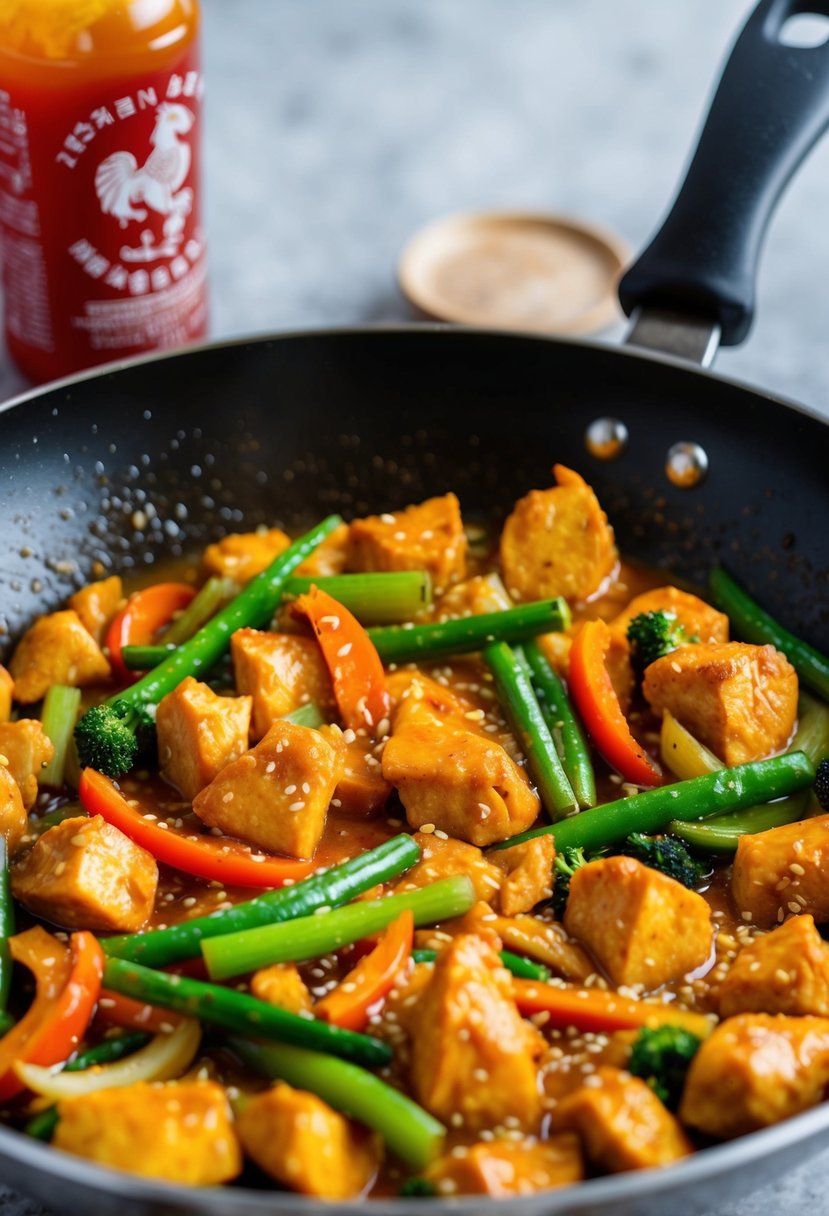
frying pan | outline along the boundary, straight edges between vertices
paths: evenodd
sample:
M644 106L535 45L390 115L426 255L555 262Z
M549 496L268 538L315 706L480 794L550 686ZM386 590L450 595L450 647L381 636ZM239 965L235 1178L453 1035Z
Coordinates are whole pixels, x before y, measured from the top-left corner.
M765 227L786 181L829 122L829 47L785 48L777 36L798 0L762 0L734 46L682 188L660 232L621 283L620 299L633 321L628 348L428 325L305 333L214 345L104 368L17 399L0 409L0 655L34 614L59 605L77 585L110 570L126 572L198 547L230 530L277 522L292 528L335 509L349 516L396 507L453 488L468 515L496 523L527 488L549 484L553 459L580 469L596 487L625 553L703 584L713 563L723 561L785 624L826 650L829 635L829 425L805 409L693 366L709 363L718 342L738 344L751 326L756 264ZM827 1143L829 1103L776 1127L705 1151L671 1169L592 1180L575 1189L487 1205L494 1215L694 1213L753 1189ZM0 1128L2 1181L66 1212L168 1214L358 1213L361 1204L325 1204L271 1191L187 1190L103 1170ZM454 1200L380 1200L371 1206L377 1216L479 1212L480 1198ZM676 443L691 444L691 467L708 471L689 489L666 477L666 456ZM609 460L584 436L600 419L621 420L629 437ZM829 16L829 0L810 5Z

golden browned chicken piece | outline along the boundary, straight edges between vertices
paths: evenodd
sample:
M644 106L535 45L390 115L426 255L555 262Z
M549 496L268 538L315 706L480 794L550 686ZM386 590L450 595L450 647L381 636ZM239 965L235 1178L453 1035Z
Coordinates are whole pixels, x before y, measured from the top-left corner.
M4 666L0 665L0 724L7 722L10 720L13 697L14 682L9 672Z
M56 1147L107 1167L165 1181L194 1186L212 1186L233 1180L242 1168L242 1157L231 1121L226 1093L220 1085L208 1082L161 1085L138 1083L125 1088L104 1089L58 1102L58 1124L52 1141Z
M376 1175L381 1156L379 1139L351 1123L315 1095L279 1083L246 1103L237 1118L236 1129L245 1152L264 1171L283 1185L307 1195L330 1200L354 1199L361 1195Z
M9 668L14 684L15 699L22 704L29 704L42 699L53 684L81 687L105 680L110 676L110 666L92 635L84 627L77 613L72 610L64 610L39 618L22 637L13 654Z
M350 527L348 546L348 569L355 571L380 571L425 570L432 576L436 593L440 594L452 583L464 578L467 544L463 527L459 502L455 494L449 493L393 513L386 513L353 521Z
M114 575L105 579L88 584L70 597L68 601L69 608L75 611L84 627L92 636L99 646L103 645L106 630L119 609L123 598L122 582L119 576Z
M310 1012L313 1004L311 994L302 979L296 966L292 964L274 964L256 971L251 980L251 994L259 999L297 1014Z
M588 1076L576 1090L559 1102L552 1115L552 1126L557 1131L575 1131L581 1138L586 1156L599 1169L612 1173L668 1165L689 1155L692 1147L680 1124L643 1080L617 1068L604 1066Z
M325 827L328 807L340 776L341 755L335 734L283 722L273 726L260 743L237 760L225 766L208 786L199 793L193 803L193 810L207 827L215 827L265 850L298 858L312 858Z
M500 561L507 590L514 599L531 600L561 596L578 602L596 593L617 568L618 558L613 532L594 492L579 474L560 464L553 467L558 485L545 490L534 490L517 502L502 531L500 546Z
M28 822L19 787L11 775L8 768L0 763L0 836L5 838L6 846L9 856L14 854L27 833Z
M241 534L230 534L218 542L207 546L203 554L202 565L205 576L217 576L227 578L242 585L267 568L290 544L290 538L278 528Z
M497 867L475 846L450 837L443 838L430 834L416 832L413 838L421 849L421 856L418 862L399 879L394 890L398 892L427 887L444 878L460 875L467 875L473 884L477 898L490 904L497 894L501 880L501 875Z
M163 778L179 789L185 798L192 801L201 790L208 785L225 765L237 759L248 749L252 704L250 696L226 697L217 695L206 685L188 676L158 703L156 719L160 771Z
M758 646L733 642L683 646L653 663L646 670L643 685L644 696L656 712L667 710L696 738L729 766L764 758L786 746L794 729L797 712L798 683L797 674L784 655L770 645Z
M38 780L43 769L54 756L54 748L52 742L44 733L40 722L33 719L20 719L16 721L0 724L0 756L5 758L5 765L20 789L24 807L28 810L36 801L38 789Z
M531 911L537 904L551 897L553 884L553 866L555 858L555 846L552 836L544 835L506 849L492 851L487 857L503 874L496 902L498 908L507 918Z
M488 614L504 610L514 606L499 576L491 574L474 576L449 588L436 605L435 614L436 620L445 620L473 615Z
M595 965L584 949L569 937L560 923L529 915L505 916L497 914L485 904L479 902L466 915L460 923L471 932L494 932L506 948L542 963L564 978L582 982L595 972Z
M481 1141L468 1147L463 1155L450 1153L442 1157L427 1170L426 1176L435 1186L440 1195L477 1194L498 1198L530 1194L576 1183L584 1179L584 1168L578 1136L563 1132L544 1141L534 1139Z
M702 643L716 642L724 643L729 641L729 622L728 617L698 597L672 586L667 586L652 589L633 598L627 605L610 623L612 630L626 635L628 625L638 615L650 612L664 612L673 614L686 631L689 637L696 637Z
M564 920L565 930L586 945L615 985L641 985L650 991L671 980L678 979L705 963L711 952L713 933L710 907L702 897L663 874L629 857L615 856L594 861L577 869L571 879Z
M381 761L375 753L375 741L359 736L346 735L342 746L342 771L332 801L332 810L345 815L372 818L383 813L391 793L391 785L383 778Z
M383 752L383 776L395 787L406 810L409 825L417 830L430 823L454 837L482 847L508 838L530 827L539 813L540 805L523 772L498 743L467 730L451 730L436 724L395 729Z
M761 936L741 949L720 986L717 994L720 1016L727 1017L743 1012L783 1013L793 1015L816 1015L829 1017L829 946L819 935L812 915L805 914L793 917L778 928Z
M416 669L407 668L389 674L387 683L392 702L391 722L394 732L401 732L409 726L441 725L482 734L482 713L480 707L473 701L454 690L444 686Z
M411 1081L416 1099L446 1124L476 1130L502 1124L510 1117L527 1132L536 1132L542 1111L535 1059L545 1047L542 1035L521 1018L512 998L510 976L500 962L497 939L462 934L443 950L434 964L433 974L420 995L411 1016Z
M144 926L153 909L158 879L157 865L153 856L99 816L67 819L47 830L12 872L12 886L15 897L34 914L63 927L115 933L137 932Z
M346 568L349 525L344 523L336 528L296 569L294 573L302 577L328 577L343 573Z
M332 710L334 705L333 690L329 674L318 645L314 639L251 629L239 629L231 637L231 650L236 688L239 693L252 695L253 701L252 738L262 739L274 722L308 702L313 702L324 712Z
M810 913L819 924L829 920L829 883L825 880L829 869L829 815L823 815L759 833L740 837L732 870L732 898L739 915L759 926L768 927L780 922L790 914Z
M819 1103L829 1080L829 1019L761 1014L740 1014L721 1023L703 1043L690 1064L678 1115L685 1124L719 1140L741 1135L781 1121Z

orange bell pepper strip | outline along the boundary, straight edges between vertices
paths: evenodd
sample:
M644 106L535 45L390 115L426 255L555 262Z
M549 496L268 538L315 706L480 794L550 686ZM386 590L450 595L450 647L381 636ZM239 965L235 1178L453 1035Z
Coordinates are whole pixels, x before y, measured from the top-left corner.
M644 786L662 785L663 778L643 749L633 737L608 673L605 660L611 641L610 629L603 620L584 622L574 639L570 650L568 684L573 699L587 729L604 758L629 782Z
M313 1011L316 1016L342 1028L358 1031L366 1026L371 1008L383 999L394 985L412 951L414 936L414 921L412 911L406 910L390 924L373 950L362 958L339 985L316 1003Z
M106 776L91 768L85 768L81 775L78 792L81 803L90 814L100 816L154 856L156 860L191 875L229 885L263 888L274 888L306 877L324 865L323 860L305 861L263 855L232 839L207 836L184 835L155 818L147 818L140 808L129 804L117 786Z
M33 972L36 982L36 996L24 1018L0 1040L0 1103L8 1101L25 1089L13 1070L14 1062L24 1062L48 1067L66 1061L77 1049L93 1015L100 992L104 963L103 951L94 935L86 931L71 934L69 951L58 940L37 926L8 940L13 958Z
M623 997L613 992L592 988L562 987L552 984L512 978L513 997L520 1012L526 1016L547 1012L549 1019L544 1025L554 1028L576 1027L580 1032L611 1033L622 1030L667 1025L680 1026L701 1038L707 1037L712 1028L712 1023L705 1015L679 1009L670 1004L661 1003L657 1004Z
M310 621L331 676L337 704L345 726L355 730L368 727L371 731L390 714L390 701L382 660L366 631L349 610L316 585L310 591L299 596L292 606L292 614Z
M159 583L134 593L113 619L107 631L106 644L114 677L122 684L133 683L139 678L139 673L129 670L124 663L122 653L123 647L129 645L142 645L152 642L158 629L170 622L175 614L187 606L195 596L195 589L189 585L181 583Z
M96 1017L96 1021L125 1028L142 1030L153 1034L162 1033L179 1024L181 1015L169 1010L133 999L107 989L101 989Z

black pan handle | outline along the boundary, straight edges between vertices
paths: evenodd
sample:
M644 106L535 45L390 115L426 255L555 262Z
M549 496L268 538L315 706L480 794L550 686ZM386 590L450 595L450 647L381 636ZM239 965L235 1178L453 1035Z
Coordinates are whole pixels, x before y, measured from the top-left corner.
M670 211L657 234L619 283L619 298L628 316L639 307L706 318L720 326L722 344L737 345L744 339L752 323L755 304L755 275L764 234L778 199L791 176L829 124L829 42L815 47L792 47L779 42L780 30L789 17L804 11L829 16L829 0L761 0L739 36L724 69L689 168Z

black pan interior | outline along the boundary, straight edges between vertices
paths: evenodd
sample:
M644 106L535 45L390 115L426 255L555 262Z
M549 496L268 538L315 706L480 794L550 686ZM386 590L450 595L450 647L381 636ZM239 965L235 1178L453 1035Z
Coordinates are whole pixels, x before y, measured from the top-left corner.
M268 522L294 527L335 509L348 516L398 506L453 488L469 516L499 519L528 488L549 485L554 460L576 467L593 483L615 526L622 551L702 583L712 563L722 560L782 619L817 646L829 646L829 425L756 391L675 364L601 346L424 326L399 329L311 333L214 346L82 378L36 395L0 415L0 656L32 616L56 605L89 577L144 565L167 553L187 552L228 531ZM677 440L697 440L711 459L708 477L694 490L677 490L664 476L665 454ZM625 421L631 440L620 458L606 463L587 453L583 435L591 420L608 414Z

